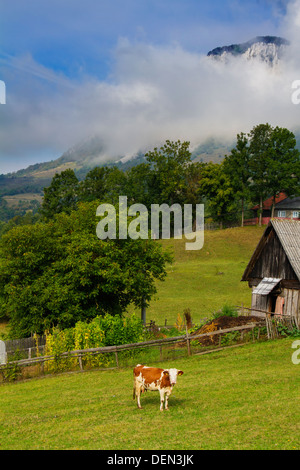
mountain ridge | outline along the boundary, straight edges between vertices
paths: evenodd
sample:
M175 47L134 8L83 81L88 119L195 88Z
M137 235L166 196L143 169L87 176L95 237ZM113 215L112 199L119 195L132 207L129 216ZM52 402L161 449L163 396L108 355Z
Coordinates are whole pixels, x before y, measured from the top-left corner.
M261 43L266 45L273 44L277 47L287 46L291 43L286 39L281 37L275 36L256 36L256 37L246 42L242 43L233 44L228 46L220 46L213 49L207 53L207 56L220 56L224 53L229 53L235 56L243 54L250 48L255 44Z
M54 175L68 168L73 169L79 179L83 179L89 170L97 166L117 166L121 169L125 170L140 163L145 161L144 152L140 151L125 160L125 155L120 155L117 161L112 161L105 149L103 142L98 136L88 136L87 138L71 147L55 160L34 164L28 167L6 175L0 175L0 206L5 197L30 194L36 194L36 200L43 194L43 188L49 185ZM287 39L277 36L258 36L246 42L217 47L207 53L208 58L226 61L232 57L243 57L248 60L259 60L265 62L272 67L279 61L290 43ZM221 162L225 154L230 152L236 143L229 145L212 137L196 146L192 153L192 161L215 162Z
M10 178L14 177L29 176L35 178L47 178L47 174L52 177L57 171L63 171L67 164L81 174L96 166L117 164L123 167L124 163L121 160L125 157L121 154L116 162L112 162L110 157L105 155L105 149L103 143L99 137L95 136L89 136L89 137L67 149L61 156L54 160L30 165L28 167L6 175L0 175L1 178L6 177ZM266 46L275 46L275 48L285 47L289 45L289 41L284 38L276 36L258 36L246 42L234 44L227 46L216 47L207 53L208 57L220 58L224 55L239 56L245 54L258 44L263 44ZM135 158L139 157L138 160L140 160L143 152L139 152L131 157L126 166L131 166ZM201 156L205 162L205 151L202 153L202 143L197 148L199 147ZM207 139L203 144L205 149L210 139ZM220 143L220 148L224 147L223 143ZM208 151L208 159L212 152ZM258 56L254 53L253 58Z

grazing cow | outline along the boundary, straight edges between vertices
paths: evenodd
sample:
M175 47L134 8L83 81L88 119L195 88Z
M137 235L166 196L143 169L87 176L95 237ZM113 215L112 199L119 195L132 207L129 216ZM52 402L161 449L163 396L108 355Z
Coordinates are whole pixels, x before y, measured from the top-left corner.
M182 375L183 371L174 368L168 369L164 369L152 367L149 367L138 364L134 369L133 374L134 374L134 378L133 399L137 398L137 405L139 409L141 409L140 396L145 390L159 391L160 395L160 411L163 411L164 399L165 401L165 409L168 410L168 399L177 380L177 375Z

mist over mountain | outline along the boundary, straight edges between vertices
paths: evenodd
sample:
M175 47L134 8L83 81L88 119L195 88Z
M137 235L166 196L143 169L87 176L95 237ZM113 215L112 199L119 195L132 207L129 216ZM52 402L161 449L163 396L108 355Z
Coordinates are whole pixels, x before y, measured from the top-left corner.
M45 97L45 108L47 112L43 121L38 114L31 119L41 140L51 134L59 142L74 142L57 159L35 164L11 174L0 177L0 198L28 192L41 194L42 188L49 184L55 173L72 167L80 179L94 166L115 164L124 169L144 161L144 154L155 147L160 147L167 140L191 141L192 158L196 161L207 161L220 162L235 144L236 133L249 132L253 126L264 122L288 128L297 134L299 109L291 103L291 82L300 77L295 73L299 68L295 46L281 36L259 36L244 43L216 47L204 55L189 53L178 46L165 48L139 44L121 43L116 53L116 67L113 81L109 83L90 82L85 86L65 88L65 96L55 100ZM19 145L26 132L26 121L22 121L20 130L19 139L15 139L15 146ZM52 119L48 119L49 112Z
M143 154L150 148L162 145L165 141L158 142L154 137L152 145L149 141L149 147L141 146L134 151L126 153L126 147L123 154L122 150L112 153L111 148L106 142L105 138L95 134L85 138L81 141L65 151L57 161L57 165L65 164L68 162L75 162L76 169L82 169L91 168L96 165L110 164L115 163L122 167L125 163L127 167L143 160ZM284 55L290 43L287 39L275 36L259 36L244 43L218 47L208 52L207 57L215 60L224 64L228 69L237 65L231 62L233 58L249 61L256 65L265 64L271 67L278 65L281 60L284 60ZM201 131L199 128L199 141L192 149L193 158L197 160L206 161L219 161L230 149L234 144L234 139L221 139L212 132L207 138L201 138ZM220 70L215 70L216 77ZM231 77L233 82L235 77Z
M244 43L238 44L234 44L227 46L218 47L208 52L208 57L212 57L225 61L230 57L244 56L247 59L255 59L266 63L271 66L277 64L285 54L287 46L291 45L287 39L275 36L259 36Z

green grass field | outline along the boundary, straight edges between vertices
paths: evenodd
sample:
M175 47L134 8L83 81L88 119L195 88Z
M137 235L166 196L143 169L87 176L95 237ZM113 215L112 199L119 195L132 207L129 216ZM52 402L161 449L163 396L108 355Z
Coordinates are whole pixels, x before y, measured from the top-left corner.
M179 377L169 401L170 411L159 412L159 392L147 392L142 397L143 410L139 410L132 398L133 379L132 368L108 371L94 371L60 375L0 386L0 450L34 449L171 450L222 449L299 449L300 439L299 435L300 409L299 404L300 366L292 363L292 339L287 339L251 344L206 355L180 359L173 363L163 363L163 367L176 367L184 370L184 375Z
M209 316L213 312L218 310L226 304L239 306L243 303L245 307L251 306L251 290L246 282L241 282L242 275L263 232L266 227L249 227L212 231L205 231L204 244L203 249L196 251L185 251L185 240L160 240L164 248L174 253L174 263L168 267L168 275L165 281L157 283L157 295L152 301L146 313L147 321L154 320L162 326L167 318L168 324L174 324L178 314L183 315L184 309L190 309L194 323L198 323L201 318ZM140 311L136 310L136 314L140 315Z
M148 392L142 396L143 409L139 411L132 398L133 378L132 367L103 371L77 372L0 385L0 450L35 449L171 450L226 449L300 449L299 426L300 421L299 380L300 365L293 364L292 359L294 337L280 340L256 343L212 353L167 361L156 365L168 368L175 367L184 370L169 400L170 411L159 412L159 393ZM147 322L151 319L162 325L166 317L169 324L175 323L178 313L183 314L184 309L190 308L194 323L225 305L250 305L251 291L246 283L239 282L244 270L265 228L247 227L205 233L205 246L198 252L184 251L184 241L164 240L163 245L175 252L175 263L168 268L168 276L165 282L158 284L157 300L153 301L147 311Z

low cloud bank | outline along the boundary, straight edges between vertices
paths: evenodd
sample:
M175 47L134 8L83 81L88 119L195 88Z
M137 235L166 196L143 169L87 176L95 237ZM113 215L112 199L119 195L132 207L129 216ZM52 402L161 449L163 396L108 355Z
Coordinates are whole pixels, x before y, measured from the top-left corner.
M29 55L17 58L6 57L7 67L3 67L5 73L4 80L7 88L6 105L1 106L1 119L0 138L1 143L0 172L9 171L14 165L22 169L31 158L41 162L47 156L55 159L70 147L90 136L98 135L103 143L103 147L96 161L112 160L152 148L167 139L176 140L189 140L193 148L212 136L230 144L238 132L249 132L254 125L266 122L296 130L300 122L300 107L292 103L292 83L300 77L300 66L298 49L300 42L300 0L290 3L281 27L282 36L291 42L281 63L272 68L257 60L248 61L241 57L232 57L226 64L203 55L188 52L179 46L160 47L142 43L131 43L125 39L120 40L115 52L113 69L108 81L99 81L87 76L79 82L75 82L40 65Z

